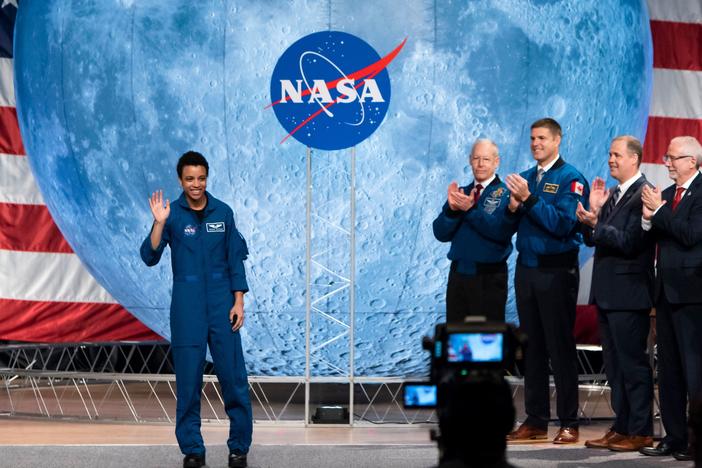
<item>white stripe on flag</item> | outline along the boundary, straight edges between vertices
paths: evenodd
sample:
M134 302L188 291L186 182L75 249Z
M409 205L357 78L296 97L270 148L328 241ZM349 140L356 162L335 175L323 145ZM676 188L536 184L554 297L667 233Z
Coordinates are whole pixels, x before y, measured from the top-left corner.
M667 168L663 164L651 163L641 163L641 171L646 177L649 182L662 190L669 186L674 182L670 179Z
M0 264L13 267L0 269L0 297L10 299L41 301L81 302L100 303L115 303L114 299L101 287L82 265L78 257L74 254L41 253L0 250Z
M43 205L44 201L31 171L27 157L3 154L0 153L0 203L30 204Z
M695 71L660 69L653 68L653 90L651 99L650 116L692 119L702 119L702 72Z
M654 20L689 23L698 23L702 22L702 2L699 0L648 0L650 20Z
M16 107L16 102L14 90L13 69L13 59L5 58L0 58L0 106L7 107Z

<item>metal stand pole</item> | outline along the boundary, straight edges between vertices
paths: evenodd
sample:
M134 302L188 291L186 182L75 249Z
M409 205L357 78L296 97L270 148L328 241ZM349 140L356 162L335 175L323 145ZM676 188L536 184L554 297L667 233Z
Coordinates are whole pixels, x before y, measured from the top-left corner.
M349 400L349 424L353 426L354 420L354 379L355 365L354 352L355 348L354 343L355 315L355 173L356 151L355 147L351 148L350 175L350 227L349 225L350 241L349 304L349 382L350 389Z
M312 152L310 147L307 147L306 154L306 312L305 353L306 357L305 372L305 426L308 427L310 420L310 389L311 367L310 359L311 305L311 221L312 199Z

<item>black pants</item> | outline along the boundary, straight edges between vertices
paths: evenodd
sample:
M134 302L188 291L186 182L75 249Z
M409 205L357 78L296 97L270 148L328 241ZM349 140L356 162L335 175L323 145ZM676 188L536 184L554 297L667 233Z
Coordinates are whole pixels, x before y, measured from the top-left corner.
M702 396L702 304L670 304L663 289L660 295L656 308L656 320L658 363L657 367L662 420L666 433L664 440L676 449L685 450L688 444L687 413L687 399L699 400Z
M616 416L613 428L617 433L633 436L652 436L652 420L653 380L649 357L647 353L647 343L650 326L649 310L598 310L598 320L606 374L611 390L611 404Z
M448 323L463 323L465 316L485 316L488 321L505 322L505 308L507 297L507 267L505 262L498 265L479 266L479 271L474 275L465 275L456 271L456 262L452 262L448 281L446 299L446 318Z
M573 336L579 280L579 271L577 267L547 267L527 268L518 263L516 267L515 282L516 300L521 329L527 334L528 343L525 352L524 388L525 396L526 424L541 429L546 429L550 418L549 359L553 372L557 395L557 414L562 427L578 427L578 373L575 340Z

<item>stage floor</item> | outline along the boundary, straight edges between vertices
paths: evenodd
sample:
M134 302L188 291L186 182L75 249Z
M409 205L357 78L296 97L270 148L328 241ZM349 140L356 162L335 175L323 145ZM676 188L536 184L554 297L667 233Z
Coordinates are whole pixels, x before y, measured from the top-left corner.
M0 422L0 468L52 467L71 466L75 468L135 466L146 467L179 467L182 459L176 444L172 424L123 424L72 422L2 418ZM415 468L435 466L438 454L435 444L429 440L428 427L293 427L256 425L254 429L254 439L249 458L250 467L304 467L317 466L346 468L357 467L380 467ZM559 446L547 443L511 444L508 448L508 459L517 467L552 468L565 466L630 467L653 467L657 466L688 467L692 464L676 462L672 457L652 458L633 453L617 453L605 450L586 449L583 445ZM208 467L226 467L226 446L227 428L223 425L203 424L203 433L208 449ZM609 426L609 421L598 421L581 426L581 441L601 436ZM550 436L554 435L557 428L551 427Z
M93 423L0 418L0 445L67 445L74 444L97 445L115 444L138 445L148 445L175 444L174 426L169 424L134 424ZM436 445L429 438L429 426L387 427L295 427L254 425L253 445L421 445L432 446ZM202 431L206 444L225 444L228 430L227 425L202 423ZM598 421L581 426L581 440L600 437L609 427L610 421ZM532 446L553 447L548 443L528 444ZM552 425L549 435L554 437L557 428Z

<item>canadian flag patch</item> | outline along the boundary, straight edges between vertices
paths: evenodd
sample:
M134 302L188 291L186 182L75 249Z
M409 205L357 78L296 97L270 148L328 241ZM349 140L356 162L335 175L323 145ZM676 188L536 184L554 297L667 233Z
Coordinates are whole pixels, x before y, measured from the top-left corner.
M576 181L572 181L570 188L571 193L577 193L577 194L582 196L584 188L583 184Z

